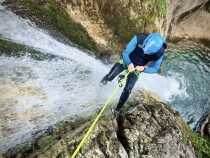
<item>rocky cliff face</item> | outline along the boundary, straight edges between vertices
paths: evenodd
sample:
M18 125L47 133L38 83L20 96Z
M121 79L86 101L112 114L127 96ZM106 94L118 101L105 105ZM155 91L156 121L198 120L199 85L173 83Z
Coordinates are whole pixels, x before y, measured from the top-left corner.
M96 42L103 49L107 49L112 52L120 52L123 46L133 35L143 31L161 31L162 29L164 19L163 18L166 11L166 5L164 1L144 0L141 1L137 0L128 1L130 0L114 0L110 1L94 0L79 0L75 1L69 1L66 3L68 12L71 17L86 28L89 34Z
M168 5L167 22L167 28L170 38L184 38L197 39L210 40L210 1L208 0L193 0L195 1L187 0L170 0L169 7Z
M80 46L94 52L97 57L105 57L106 60L110 61L109 57L114 60L118 57L114 56L115 55L121 52L126 43L133 35L143 31L159 31L163 30L164 19L161 17L164 17L166 10L166 4L162 1L150 0L145 0L141 1L135 0L134 1L122 0L105 1L99 0L74 0L70 1L62 0L5 0L3 4L17 14L24 18L28 18L42 28L46 30L57 38L62 40L66 37ZM60 35L62 35L60 39Z
M47 30L60 32L72 41L92 51L99 52L100 55L105 56L112 54L120 53L127 42L132 36L140 32L148 32L157 31L173 40L179 38L186 38L204 40L202 41L210 40L210 9L210 0L197 0L193 1L189 0L173 0L167 1L163 0L159 1L153 0L141 0L143 1L135 0L130 1L128 0L114 0L110 1L94 0L73 0L69 1L65 0L7 0L3 3L8 6L16 13L24 17L29 17L32 21L37 22L42 27L48 26ZM53 13L56 11L56 15ZM76 30L73 33L72 30Z
M195 157L193 149L189 142L184 142L184 138L183 125L177 113L166 106L162 103L154 99L147 96L148 97L140 95L134 96L134 102L132 103L136 107L131 109L123 115L116 121L111 121L103 122L97 127L96 132L86 147L82 151L79 157L121 157L125 158L127 157L131 158L142 157L167 158L184 157ZM105 141L107 145L103 146Z
M98 0L95 1L91 0L80 0L78 1L71 1L67 3L67 8L69 15L73 17L77 21L81 23L87 30L91 36L98 44L102 44L104 47L113 48L110 44L121 46L122 42L128 41L131 36L139 32L145 31L147 32L156 31L160 32L167 37L171 39L178 38L186 38L204 40L210 40L210 0L197 0L193 1L189 0L181 0L159 1L136 1L138 0L130 1L126 0L116 1L106 1L106 2ZM122 47L119 47L120 49L115 49L119 51Z
M96 127L87 144L84 145L81 151L78 155L78 158L102 158L106 157L121 158L128 158L126 157L135 158L140 157L144 158L148 157L159 158L178 158L182 157L187 158L192 158L196 157L191 143L187 138L187 127L180 117L177 112L171 109L166 105L143 93L138 93L133 98L132 102L127 103L131 106L117 120L112 116L109 115L102 118ZM15 153L15 149L2 156L5 157L30 157L43 158L41 157L57 158L66 157L72 153L85 130L83 129L87 128L88 122L83 122L79 128L68 127L73 125L67 124L66 123L56 129L52 129L49 133L36 140L30 149L26 151L19 149L19 153Z

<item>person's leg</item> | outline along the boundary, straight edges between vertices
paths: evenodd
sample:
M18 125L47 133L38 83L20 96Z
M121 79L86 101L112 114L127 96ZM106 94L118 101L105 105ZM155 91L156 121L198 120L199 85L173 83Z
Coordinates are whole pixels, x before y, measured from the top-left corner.
M127 79L126 84L122 93L119 100L118 104L116 108L116 111L119 111L127 100L131 92L131 91L133 88L135 84L138 79L138 74L134 72L129 74Z
M106 85L108 81L111 81L119 74L125 69L123 64L119 63L116 63L111 69L109 73L103 77L103 80L102 78L101 83L105 85L105 83Z

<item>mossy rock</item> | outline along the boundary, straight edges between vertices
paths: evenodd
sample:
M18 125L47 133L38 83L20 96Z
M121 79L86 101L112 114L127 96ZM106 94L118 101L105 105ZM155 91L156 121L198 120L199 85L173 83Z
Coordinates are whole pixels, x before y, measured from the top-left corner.
M0 38L0 55L11 56L18 57L25 56L29 56L34 59L37 60L48 60L53 58L56 56L45 54L44 54L27 46L23 45L8 41L9 40L3 39Z
M185 126L183 131L185 132L185 140L183 140L186 144L186 140L190 140L191 141L195 151L197 158L210 158L210 142L209 138L205 137L203 137L199 134L194 132L187 126Z
M197 158L210 158L210 142L209 138L203 137L199 134L192 131L188 125L184 122L180 116L177 117L177 122L181 128L182 129L183 137L184 135L183 141L185 144L189 144L187 143L191 142L194 148Z
M96 44L93 40L88 34L84 27L72 20L66 11L66 9L58 4L55 0L47 0L42 2L33 0L17 0L14 2L12 2L12 5L15 6L13 10L18 14L21 16L26 17L30 19L42 28L46 29L53 33L52 34L60 33L65 37L74 43L79 45L82 47L95 52L98 51Z

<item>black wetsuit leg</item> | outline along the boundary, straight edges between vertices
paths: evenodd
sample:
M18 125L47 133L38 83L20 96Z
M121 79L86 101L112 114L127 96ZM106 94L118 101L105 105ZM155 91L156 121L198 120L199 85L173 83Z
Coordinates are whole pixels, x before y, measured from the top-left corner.
M138 75L134 72L129 74L127 79L126 84L122 93L119 100L118 104L116 108L117 111L119 111L127 100L131 92L131 91L133 88L135 84L138 79Z
M106 84L107 81L111 81L118 75L123 71L125 70L124 65L119 63L116 63L111 69L109 73L106 75L104 77L101 82L105 84Z

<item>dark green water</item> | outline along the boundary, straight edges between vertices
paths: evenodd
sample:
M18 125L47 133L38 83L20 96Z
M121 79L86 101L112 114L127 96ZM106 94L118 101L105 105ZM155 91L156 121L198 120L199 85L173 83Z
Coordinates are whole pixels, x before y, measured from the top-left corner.
M169 77L173 77L181 83L181 88L186 92L181 95L178 95L171 98L170 105L175 109L180 112L181 116L185 119L190 126L193 127L203 114L210 111L210 98L209 100L210 92L210 49L201 45L202 44L197 44L193 42L182 42L181 43L172 45L168 52L162 65L162 75Z

